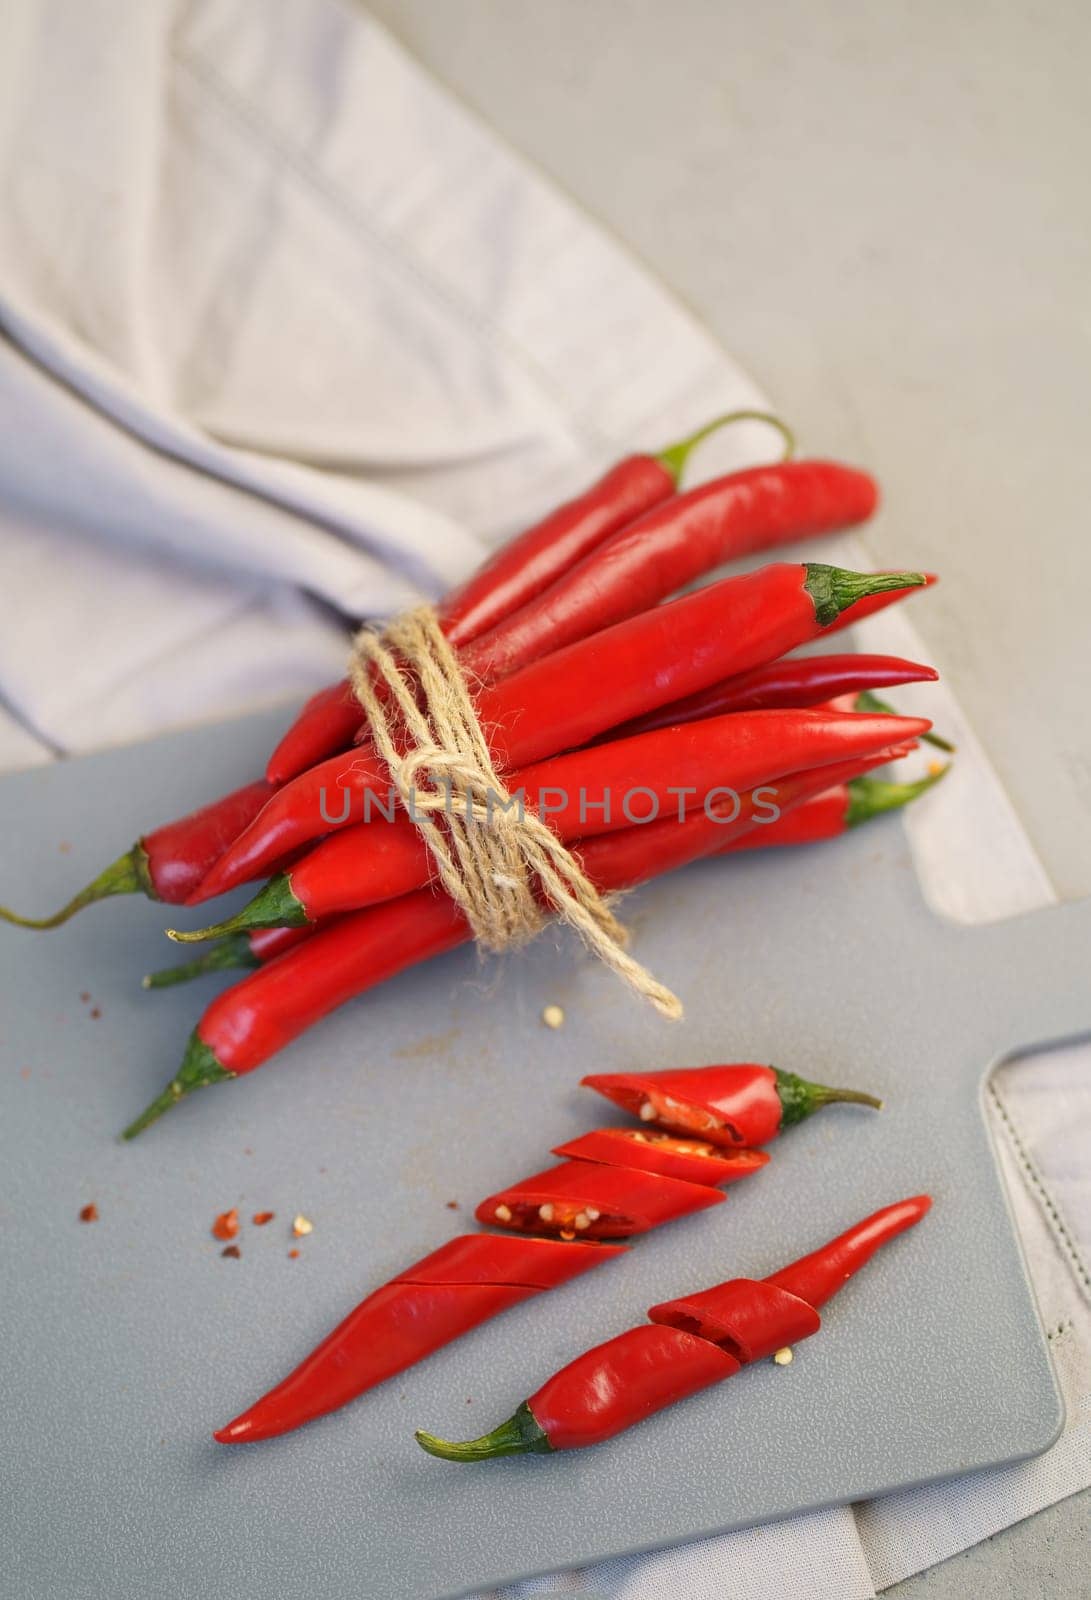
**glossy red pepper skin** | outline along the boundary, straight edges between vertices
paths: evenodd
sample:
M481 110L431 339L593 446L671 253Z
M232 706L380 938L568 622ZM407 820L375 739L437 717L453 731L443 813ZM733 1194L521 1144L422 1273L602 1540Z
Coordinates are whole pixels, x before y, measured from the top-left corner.
M923 719L817 713L810 710L746 712L670 728L559 756L512 773L506 785L513 796L522 793L528 811L543 807L550 826L564 841L619 829L652 814L677 815L684 794L686 809L700 807L711 792L744 792L788 774L879 751L900 740L921 736L931 725ZM183 942L284 921L314 923L408 893L429 883L435 868L426 843L408 816L400 813L391 821L380 819L341 828L307 852L285 874L274 878L242 912L209 930L183 935Z
M823 632L839 601L816 597L816 588L841 569L784 562L714 584L603 630L497 683L483 686L475 701L497 769L505 772L585 743L603 730L737 672L776 658ZM314 767L277 792L256 821L216 865L200 889L202 898L223 892L256 875L330 829L340 815L338 789L361 795L368 791L387 802L390 775L374 751L364 746ZM849 574L853 584L873 581Z
M500 546L467 581L449 594L438 609L440 627L455 646L467 645L554 581L562 572L627 523L675 493L675 477L656 457L640 454L629 457L612 467L590 488L559 507L516 538ZM350 743L363 718L347 679L315 694L279 743L266 769L270 782L282 784Z
M866 473L828 461L788 461L744 470L700 486L662 505L612 536L528 604L479 637L461 653L467 669L483 678L501 676L649 608L730 559L786 542L837 530L866 519L875 507L878 489Z
M840 836L847 830L851 791L845 783L815 797L769 824L724 846L720 854L729 854L775 847L814 843Z
M591 1247L547 1241L517 1240L510 1236L468 1235L457 1238L369 1295L278 1385L213 1436L221 1443L254 1442L283 1434L340 1407L511 1306L564 1283L621 1252L622 1246Z
M566 1230L588 1240L631 1237L678 1218L723 1202L726 1197L717 1189L648 1172L579 1160L570 1160L512 1185L482 1201L474 1213L480 1223L524 1233L553 1235ZM583 1216L585 1226L574 1225L573 1218ZM543 1206L552 1214L544 1218L539 1213ZM599 1214L588 1222L589 1208Z
M897 657L856 653L843 655L792 656L766 664L713 685L693 695L661 707L601 736L613 740L674 725L739 712L810 707L826 704L845 694L921 681L938 681L939 674L931 667ZM836 709L854 710L855 706L847 705Z
M636 1116L654 1100L657 1111L655 1125L685 1132L725 1148L761 1146L774 1140L781 1131L783 1108L777 1089L777 1074L771 1066L749 1063L663 1071L645 1074L589 1075L580 1081ZM674 1102L673 1109L663 1102Z
M504 1425L477 1440L456 1444L417 1432L418 1443L431 1454L453 1461L475 1461L497 1456L580 1448L602 1442L670 1404L739 1371L741 1366L763 1358L820 1330L819 1308L883 1245L921 1220L932 1204L923 1194L882 1209L819 1250L764 1280L737 1279L652 1307L648 1314L657 1338L642 1326L586 1352L551 1378Z
M734 1183L760 1170L770 1159L763 1151L749 1149L722 1153L709 1144L694 1138L678 1138L665 1134L618 1128L606 1128L588 1132L553 1148L552 1154L578 1160L632 1168L693 1184L717 1187Z

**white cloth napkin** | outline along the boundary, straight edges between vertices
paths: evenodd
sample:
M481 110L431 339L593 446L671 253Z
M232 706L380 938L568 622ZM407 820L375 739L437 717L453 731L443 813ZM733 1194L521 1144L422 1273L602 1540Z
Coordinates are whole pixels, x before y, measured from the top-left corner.
M385 613L460 577L486 548L634 446L659 446L716 413L761 397L700 328L606 238L447 97L371 21L331 0L6 0L0 21L0 768L20 766L307 692L340 671L347 618ZM1072 1049L1002 1069L992 1111L999 1148L1070 1410L1063 1439L1038 1461L855 1508L840 1508L518 1589L642 1600L867 1596L1091 1481L1091 1284L1085 1263L1091 1234L1088 1052ZM947 914L991 918L1048 899L1049 886L954 700L929 689L927 708L960 742L957 772L908 822L924 881ZM705 476L776 448L761 428L745 427L708 444L699 462ZM869 625L868 644L920 654L907 616L889 612Z

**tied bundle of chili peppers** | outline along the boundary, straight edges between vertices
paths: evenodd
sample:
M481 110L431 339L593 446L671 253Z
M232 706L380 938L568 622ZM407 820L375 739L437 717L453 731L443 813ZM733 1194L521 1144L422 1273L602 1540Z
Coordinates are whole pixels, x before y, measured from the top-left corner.
M845 1102L878 1108L880 1102L862 1091L829 1088L766 1065L731 1064L647 1074L587 1078L582 1081L638 1115L642 1126L598 1128L554 1148L562 1163L483 1200L475 1212L478 1222L506 1230L503 1234L460 1235L368 1295L285 1379L214 1435L221 1444L255 1442L287 1432L342 1406L499 1313L625 1252L617 1241L723 1203L723 1189L761 1170L770 1159L759 1147L828 1104ZM661 1107L653 1129L645 1107Z
M852 526L872 514L878 494L868 474L834 462L789 460L736 472L678 494L679 479L696 444L729 416L657 455L633 455L502 549L437 608L441 629L459 653L492 762L508 790L550 824L599 891L623 890L698 858L831 836L915 798L932 780L889 784L867 775L930 735L930 724L860 699L874 690L936 677L931 667L882 656L800 657L793 652L933 581L916 572L856 573L817 563L780 562L671 597L734 557ZM217 938L199 958L145 979L153 989L217 969L252 969L204 1011L172 1081L126 1132L131 1137L194 1089L251 1071L327 1012L405 968L468 940L465 916L433 883L433 862L414 820L391 804L390 773L369 743L359 707L343 683L314 696L272 754L265 778L143 838L57 915L35 921L0 908L0 917L29 926L54 926L96 898L137 891L173 904L196 904L248 881L268 880L241 914L179 939Z

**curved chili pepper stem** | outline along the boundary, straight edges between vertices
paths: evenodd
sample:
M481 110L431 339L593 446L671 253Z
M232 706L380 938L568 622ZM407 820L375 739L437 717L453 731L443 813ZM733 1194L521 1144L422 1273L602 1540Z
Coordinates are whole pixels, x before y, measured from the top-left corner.
M882 813L901 808L910 803L941 781L950 769L949 763L935 772L913 782L892 783L866 777L851 780L847 786L849 791L849 804L845 821L848 828L854 827Z
M141 893L154 900L159 900L150 876L147 856L141 844L137 843L102 872L66 905L51 916L39 919L26 917L0 905L0 918L14 925L31 929L50 929L61 925L86 906L114 895Z
M863 690L856 696L855 709L859 711L894 715L898 714L893 707L869 690ZM946 739L933 731L929 731L920 736L923 741L951 755L956 752L956 746Z
M806 563L804 585L814 604L816 620L822 628L828 626L857 601L877 594L926 585L926 576L919 572L862 573L820 563Z
M657 453L655 459L673 479L676 487L680 480L690 455L706 438L723 427L741 421L754 421L767 423L781 434L784 444L782 460L790 459L795 449L795 441L793 433L783 421L773 414L757 410L745 409L722 415L702 427L686 438Z
M183 963L148 974L141 980L144 989L157 989L183 983L208 973L237 968L256 968L262 964L251 950L248 938L244 933L236 933L221 941L192 961Z
M866 1105L877 1110L882 1109L883 1102L876 1097L861 1091L832 1087L810 1082L794 1074L774 1067L777 1093L782 1105L781 1128L789 1127L805 1119L824 1106L835 1103L852 1103Z
M195 943L245 931L277 927L297 927L306 925L310 921L303 906L293 893L289 874L281 873L271 878L263 888L240 912L218 924L197 930L166 929L169 938L179 943Z
M524 1401L512 1417L488 1434L472 1441L452 1442L441 1439L419 1429L415 1434L416 1441L427 1453L446 1460L460 1462L476 1461L512 1455L553 1452L548 1438L535 1419L528 1405Z
M210 1048L195 1033L190 1036L181 1067L167 1087L122 1134L122 1139L131 1140L194 1090L236 1076L223 1068Z

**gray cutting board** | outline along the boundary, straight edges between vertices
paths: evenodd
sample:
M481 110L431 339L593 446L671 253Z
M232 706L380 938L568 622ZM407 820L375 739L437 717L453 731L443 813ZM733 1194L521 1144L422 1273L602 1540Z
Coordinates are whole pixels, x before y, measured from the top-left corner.
M827 846L701 865L644 890L627 904L640 956L687 1000L684 1023L661 1023L565 941L551 937L497 965L460 950L347 1008L250 1079L203 1091L130 1148L114 1135L172 1074L186 1035L217 982L149 995L140 974L173 959L163 908L137 901L106 902L55 934L0 929L2 1132L0 1324L3 1503L0 1568L19 1600L195 1600L202 1595L426 1600L1028 1456L1055 1439L1063 1414L982 1119L981 1086L991 1066L1014 1050L1088 1029L1091 902L968 931L936 920L922 902L898 818ZM550 1145L612 1117L577 1081L585 1071L766 1059L824 1081L860 1084L887 1097L885 1113L831 1109L778 1143L771 1166L716 1209L637 1241L628 1257L510 1312L333 1417L273 1443L226 1450L209 1433L280 1377L374 1285L467 1226L479 1197L545 1164ZM937 1201L925 1224L887 1249L828 1309L824 1330L784 1370L764 1363L591 1452L459 1468L427 1459L412 1441L414 1426L459 1438L485 1431L577 1351L639 1321L649 1303L738 1274L762 1276L884 1203L926 1189ZM141 830L254 773L282 717L263 717L14 777L0 784L4 898L50 908ZM208 1228L230 1206L277 1212L268 1228L243 1227L240 1261L222 1259ZM315 1224L291 1261L288 1222L300 1210ZM548 1001L566 1007L566 1026L550 1033L538 1019ZM76 1213L93 1199L101 1220L84 1227Z

